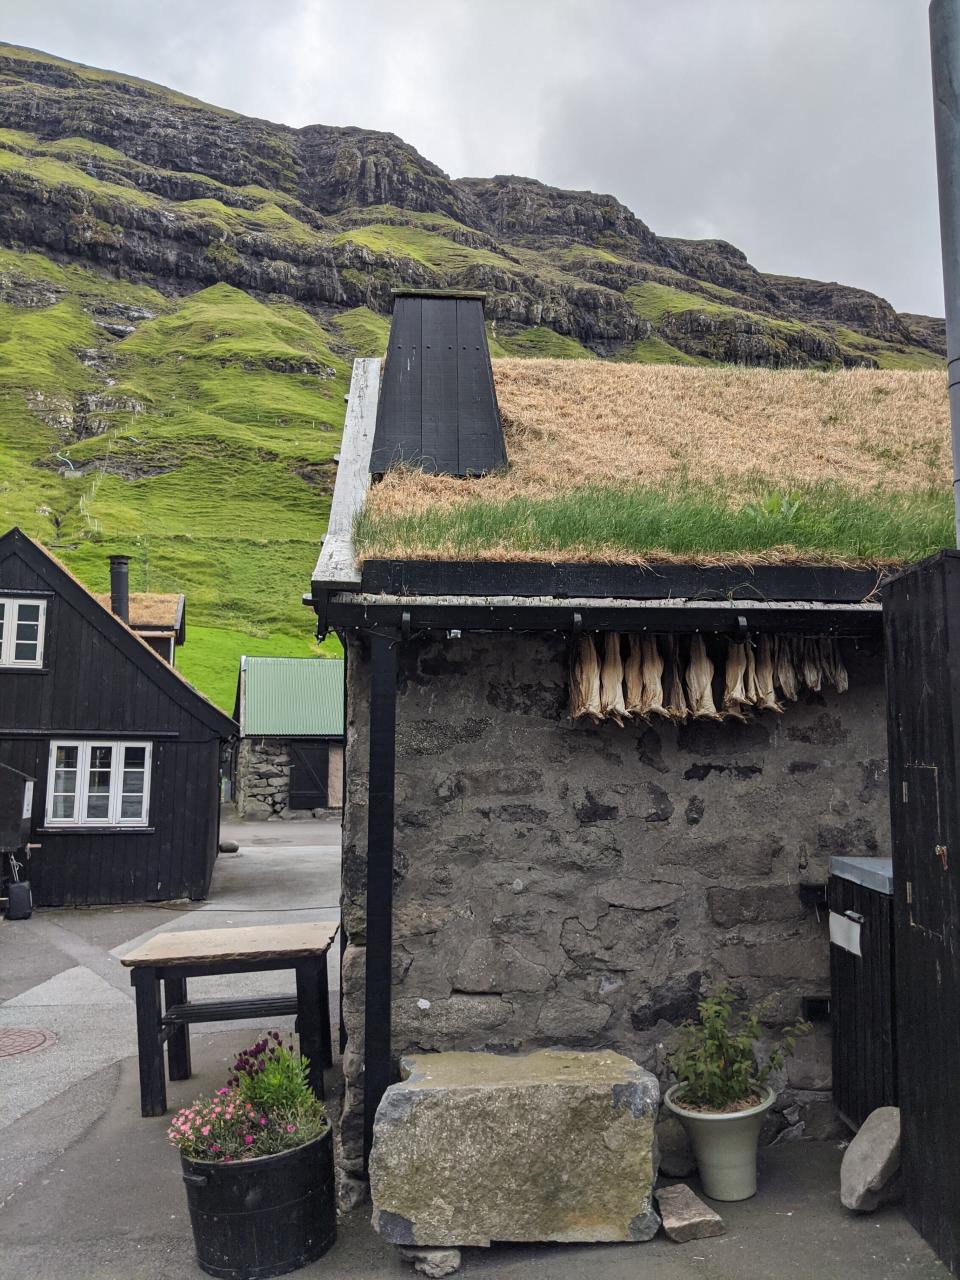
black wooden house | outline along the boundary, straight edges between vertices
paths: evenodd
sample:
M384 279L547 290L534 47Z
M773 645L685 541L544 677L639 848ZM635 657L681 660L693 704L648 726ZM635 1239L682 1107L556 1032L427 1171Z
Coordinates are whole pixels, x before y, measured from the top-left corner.
M234 735L234 723L188 684L122 619L126 562L114 566L115 613L105 607L54 558L17 528L0 537L0 762L35 778L30 827L31 843L37 845L26 868L36 905L72 905L205 897L219 844L219 780L222 743Z

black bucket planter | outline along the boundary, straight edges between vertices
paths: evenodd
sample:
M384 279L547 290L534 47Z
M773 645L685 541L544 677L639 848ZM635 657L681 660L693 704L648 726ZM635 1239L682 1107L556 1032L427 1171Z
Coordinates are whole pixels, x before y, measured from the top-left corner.
M322 1256L336 1239L336 1208L331 1129L321 1136L299 1148L275 1155L228 1163L190 1160L182 1156L181 1160L199 1267L208 1274L228 1280L261 1280L290 1272Z

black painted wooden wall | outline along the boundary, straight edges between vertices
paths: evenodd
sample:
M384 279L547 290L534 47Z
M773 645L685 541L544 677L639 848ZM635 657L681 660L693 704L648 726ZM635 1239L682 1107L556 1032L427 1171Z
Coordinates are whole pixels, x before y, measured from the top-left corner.
M883 590L894 879L897 1017L905 1208L908 1218L955 1274L960 1266L960 1120L956 1084L960 1070L960 709L960 552L943 552L895 577Z
M31 541L13 532L0 539L0 592L47 593L46 637L42 670L0 669L0 761L35 777L32 840L41 844L23 873L30 879L36 905L94 904L204 897L208 889L219 841L219 765L221 741L233 732L233 722L195 692ZM49 747L52 738L144 739L153 743L148 828L44 830Z

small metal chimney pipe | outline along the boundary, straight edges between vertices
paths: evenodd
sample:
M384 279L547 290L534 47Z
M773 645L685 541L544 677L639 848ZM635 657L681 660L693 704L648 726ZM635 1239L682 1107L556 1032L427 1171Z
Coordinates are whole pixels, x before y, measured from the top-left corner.
M125 622L129 622L129 557L125 555L111 555L110 559L110 581L111 609L114 614Z
M960 0L931 0L929 16L942 256L943 266L948 365L948 386L950 403L956 542L960 547Z

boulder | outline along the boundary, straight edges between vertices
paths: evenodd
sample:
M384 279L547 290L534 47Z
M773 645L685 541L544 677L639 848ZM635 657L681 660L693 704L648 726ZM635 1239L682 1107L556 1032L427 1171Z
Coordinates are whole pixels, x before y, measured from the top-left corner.
M239 851L239 844L235 841L226 839L219 842L219 852L224 853L234 853Z
M895 1107L881 1107L873 1111L867 1118L845 1152L841 1166L841 1201L846 1208L859 1211L872 1211L881 1204L895 1197L899 1188L900 1150L900 1110Z
M521 1056L458 1052L415 1055L401 1061L403 1080L386 1091L377 1112L369 1164L374 1226L384 1239L403 1246L485 1246L495 1241L644 1241L656 1233L660 1221L652 1206L654 1125L660 1100L657 1079L626 1057L609 1051L544 1050Z
M678 1243L725 1234L726 1228L720 1216L697 1197L687 1185L680 1183L658 1189L656 1196L665 1232L669 1238Z

